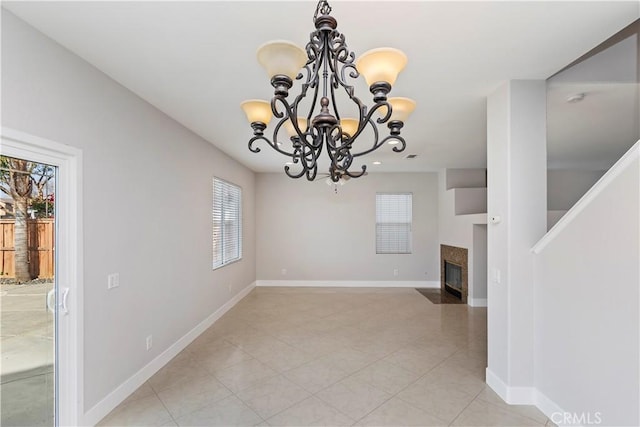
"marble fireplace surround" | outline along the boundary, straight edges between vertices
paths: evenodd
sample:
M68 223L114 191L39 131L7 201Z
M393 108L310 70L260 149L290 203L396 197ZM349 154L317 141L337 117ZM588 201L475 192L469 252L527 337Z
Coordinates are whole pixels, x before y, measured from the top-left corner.
M468 250L464 248L440 244L441 276L441 293L447 292L445 289L445 261L461 266L462 274L462 287L461 298L463 303L467 303L468 293Z

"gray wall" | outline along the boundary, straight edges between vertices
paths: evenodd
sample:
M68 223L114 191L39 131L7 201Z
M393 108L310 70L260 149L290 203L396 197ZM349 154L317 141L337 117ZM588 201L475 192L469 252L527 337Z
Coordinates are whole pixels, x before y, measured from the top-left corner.
M556 169L547 171L547 210L568 210L601 178L605 171L603 170L571 170Z
M473 272L474 278L474 298L485 299L487 298L487 279L488 275L487 262L487 249L488 229L486 224L473 224L473 259L472 259L474 266Z
M85 410L89 409L255 279L254 174L108 77L24 23L9 12L2 10L2 125L24 132L80 148L83 152L84 304L84 350ZM214 174L243 187L243 260L212 272L212 178ZM120 287L108 292L106 276L111 272L120 272ZM153 333L153 349L145 351L145 337Z
M488 225L487 248L488 272L488 356L487 383L500 394L507 387L530 387L533 382L533 287L531 247L546 233L546 86L544 81L513 80L503 83L487 100L488 217L500 216L502 221ZM509 400L510 396L502 395Z
M640 395L640 345L638 331L639 318L640 248L640 172L639 157L640 145L635 145L635 160L616 170L617 175L608 184L599 186L601 191L590 200L555 234L547 237L551 239L535 258L535 362L536 366L535 381L538 391L564 411L574 414L589 414L593 421L597 413L602 425L639 425Z
M468 303L473 306L481 305L487 296L487 282L486 277L478 280L479 276L475 271L478 264L475 260L475 250L478 245L474 241L476 224L486 223L488 214L464 215L456 215L456 188L447 189L448 184L454 182L458 185L465 185L473 191L482 191L481 184L484 180L485 172L480 169L471 169L467 172L463 169L441 169L438 174L439 181L438 188L438 202L439 216L438 220L439 234L439 240L440 244L465 248L468 250L468 284L469 288ZM484 246L484 266L482 271L486 271L486 240ZM482 200L475 195L475 204Z
M338 194L322 180L314 183L289 178L281 174L257 174L256 218L257 228L261 231L257 237L257 278L265 280L359 280L380 281L393 280L416 281L439 281L438 202L437 173L373 174L347 182L344 186L338 186ZM375 192L413 192L413 253L408 255L376 255L375 250ZM398 269L398 276L394 278L393 269ZM282 268L287 270L286 276L282 274Z

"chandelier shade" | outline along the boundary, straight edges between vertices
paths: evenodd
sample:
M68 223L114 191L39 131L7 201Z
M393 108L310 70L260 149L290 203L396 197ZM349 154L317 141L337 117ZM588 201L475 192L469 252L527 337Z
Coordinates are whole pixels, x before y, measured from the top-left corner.
M257 51L258 62L265 68L269 77L272 78L278 75L284 75L294 80L308 59L306 52L294 43L283 40L277 40L268 42L259 47Z
M337 20L330 15L332 9L327 0L319 0L313 19L314 29L304 50L292 42L279 40L263 44L257 51L258 61L266 70L274 91L272 101L250 100L241 104L253 131L253 136L249 141L249 150L258 154L261 150L257 143L263 143L289 158L283 169L290 178L306 177L310 182L317 178L320 155L326 152L330 161L328 176L334 182L366 175L366 165L362 164L358 170L353 169L355 160L391 143L393 152L402 152L407 146L401 133L404 123L415 107L415 102L407 98L387 98L399 74L407 65L407 56L395 48L381 48L368 51L358 58L346 45L345 36L337 30ZM362 74L372 95L373 104L368 105L355 94L354 83ZM355 118L341 117L339 108L343 103L336 100L348 99L357 111ZM272 129L272 138L264 135L272 115L276 119ZM290 99L289 94L295 82L299 84L299 93ZM384 124L388 129L388 136L382 136L379 128ZM361 141L363 133L369 141Z
M265 126L268 125L272 117L272 113L271 104L267 101L255 99L247 100L241 103L241 109L245 112L247 119L250 123L263 123Z
M360 56L356 63L356 67L359 73L363 75L368 85L370 86L378 82L385 82L392 86L395 84L398 75L405 67L408 61L407 57L402 51L392 48L378 48L367 51Z
M359 125L360 124L358 120L353 118L344 118L340 120L340 124L342 129L342 132L350 137L354 136L358 129Z
M289 137L293 137L297 135L297 132L293 124L293 123L290 119L284 123L284 126L286 131L289 136ZM305 117L297 117L297 124L299 129L303 133L307 131L307 121Z
M387 99L392 108L392 112L389 119L391 121L406 121L410 115L414 110L416 106L416 102L410 98L402 97L393 97ZM386 107L382 107L380 110L380 114L385 115L386 113Z

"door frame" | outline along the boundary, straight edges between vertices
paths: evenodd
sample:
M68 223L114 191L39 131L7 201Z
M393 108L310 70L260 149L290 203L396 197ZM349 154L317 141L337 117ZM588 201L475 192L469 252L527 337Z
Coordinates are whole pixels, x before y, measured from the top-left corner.
M69 288L66 304L68 314L61 313L62 299L56 294L56 425L78 426L83 424L84 413L83 372L84 367L83 348L83 301L82 198L82 153L80 149L2 126L0 137L0 152L4 155L57 166L56 187L56 234L62 238L56 237L55 249L56 263L56 288ZM65 357L57 357L60 353Z

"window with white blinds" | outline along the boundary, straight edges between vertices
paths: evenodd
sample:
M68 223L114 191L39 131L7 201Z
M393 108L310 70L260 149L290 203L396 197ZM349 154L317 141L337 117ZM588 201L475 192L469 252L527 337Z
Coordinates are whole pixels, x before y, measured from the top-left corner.
M378 193L376 196L376 254L410 254L412 250L411 228L412 229L412 193Z
M242 258L242 208L241 204L242 193L240 187L217 178L213 178L213 269L217 268L238 260Z

